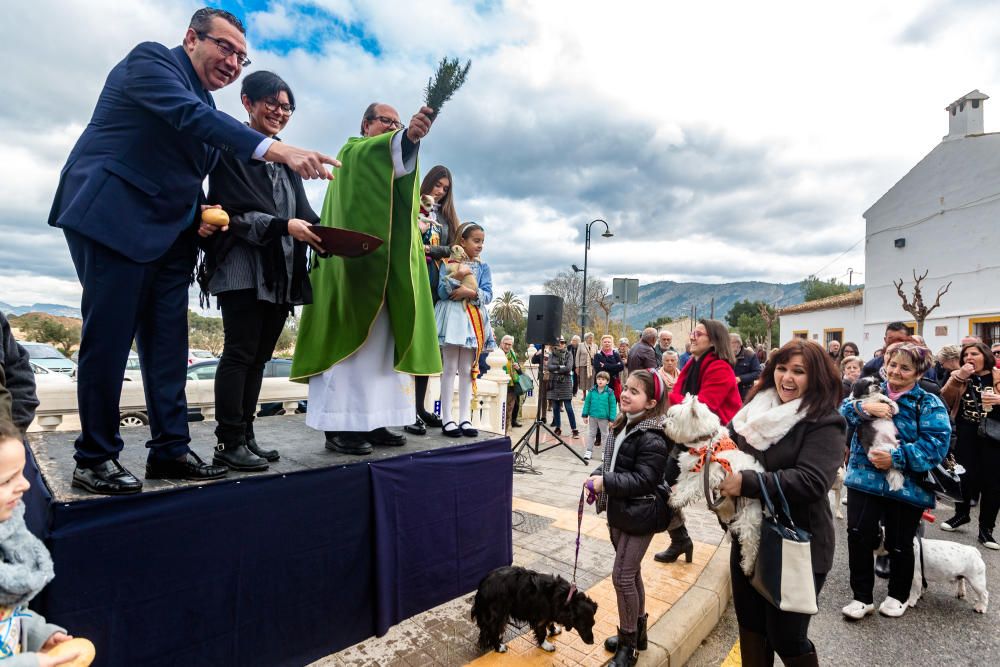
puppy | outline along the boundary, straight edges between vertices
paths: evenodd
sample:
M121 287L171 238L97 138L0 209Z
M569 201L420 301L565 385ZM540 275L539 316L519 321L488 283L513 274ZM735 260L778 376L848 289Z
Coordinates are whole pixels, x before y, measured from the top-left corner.
M480 629L478 644L482 651L491 648L498 652L506 652L507 648L502 642L504 631L509 621L524 622L532 627L538 646L549 652L555 651L555 646L546 639L561 632L556 623L568 630L576 630L585 643L594 644L593 631L597 604L581 591L571 592L571 584L561 577L542 574L515 565L494 569L480 582L470 615Z
M744 470L765 471L753 456L737 449L729 438L728 430L722 426L718 417L694 396L687 394L682 403L668 408L665 429L667 437L687 450L678 457L680 475L671 493L671 505L679 508L704 498L704 470L700 465L707 447L716 447L715 458L726 461L735 474ZM736 499L727 497L715 511L739 541L742 553L741 568L748 576L752 574L759 547L760 532L763 515L760 500L743 498ZM712 460L709 464L710 489L715 493L728 472L722 464ZM723 443L731 449L718 448Z
M831 488L834 494L834 511L836 519L845 519L842 510L842 496L843 484L845 476L845 470L844 466L840 466L837 471L836 477L833 485Z
M896 428L891 418L880 418L882 419L862 420L859 424L857 430L858 440L867 455L871 450L891 452L898 448L898 437ZM852 388L852 397L857 401L861 401L863 407L877 403L883 403L889 406L893 415L898 413L898 405L881 391L880 382L874 376L857 379ZM905 479L902 471L892 468L885 472L890 490L896 491L903 487Z
M966 581L976 596L974 611L978 613L987 612L989 595L986 585L986 571L983 559L977 548L950 541L926 539L922 540L924 572L923 577L930 583L957 583L957 598L966 598ZM909 598L905 603L911 607L915 607L923 592L921 573L920 540L914 537L914 574Z

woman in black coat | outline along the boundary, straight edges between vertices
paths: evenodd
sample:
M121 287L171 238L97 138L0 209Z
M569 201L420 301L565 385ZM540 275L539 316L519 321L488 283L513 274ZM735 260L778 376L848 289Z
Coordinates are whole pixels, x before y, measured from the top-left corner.
M768 362L758 383L748 396L747 404L735 415L729 427L733 439L741 450L754 456L765 469L764 479L769 496L776 498L776 475L768 474L780 471L780 484L791 508L791 517L795 524L811 534L811 552L814 583L818 594L832 565L835 545L834 523L827 495L844 460L845 446L845 421L838 411L842 388L840 375L830 356L816 344L798 339L785 344ZM810 615L783 611L772 605L754 589L740 567L741 552L739 542L733 541L730 564L734 602L739 628L743 665L772 665L775 651L786 665L819 665L815 649L807 635ZM758 477L751 471L728 475L720 487L722 495L760 499L761 495Z
M245 163L224 152L209 176L208 201L218 204L231 216L227 233L213 235L205 244L206 258L198 277L203 289L216 296L222 315L225 340L215 379L216 435L219 443L212 463L243 471L263 471L281 455L275 450L258 448L253 425L265 364L270 358L292 307L313 301L307 266L309 244L321 251L320 240L309 228L320 221L306 197L301 178L285 165L256 161ZM287 125L295 108L294 97L287 83L271 72L257 71L243 79L241 97L251 127L273 139Z
M606 509L611 540L616 552L612 578L617 597L619 618L619 634L605 641L605 648L616 653L609 665L623 667L635 665L639 651L647 647L645 603L640 564L655 533L665 528L671 515L666 501L669 494L662 482L666 464L667 440L663 428L666 392L663 382L655 372L640 370L629 375L621 397L621 412L606 440L602 464L583 485L592 493L599 493L598 513Z

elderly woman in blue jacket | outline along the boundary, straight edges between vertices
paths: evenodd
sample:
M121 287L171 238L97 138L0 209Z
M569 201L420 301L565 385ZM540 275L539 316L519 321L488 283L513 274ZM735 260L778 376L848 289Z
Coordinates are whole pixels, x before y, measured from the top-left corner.
M863 421L891 417L897 430L899 446L893 452L871 451L867 456L858 440L857 429L852 439L845 484L848 488L848 537L850 580L854 598L842 611L846 617L859 620L874 612L874 564L872 556L880 541L879 522L885 527L885 547L889 554L890 572L887 598L880 604L879 613L889 617L900 617L905 611L914 569L913 540L924 510L935 506L935 496L917 483L945 457L949 449L951 428L947 411L942 401L919 386L919 380L933 361L929 349L908 343L891 350L885 363L886 379L881 390L897 404L900 411L893 417L888 403L864 404L848 395L841 407L841 412L851 425L856 426ZM896 491L890 490L885 473L891 468L904 472L904 486Z

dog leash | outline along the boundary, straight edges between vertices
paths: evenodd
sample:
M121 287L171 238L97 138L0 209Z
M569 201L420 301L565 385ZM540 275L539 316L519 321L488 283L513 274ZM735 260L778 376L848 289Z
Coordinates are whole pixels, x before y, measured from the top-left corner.
M709 510L715 513L727 498L720 496L719 500L713 500L713 495L710 486L710 463L716 462L729 472L733 472L728 461L716 457L714 452L737 449L731 438L727 437L716 443L709 442L702 450L700 461L692 468L692 472L698 472L700 467L703 473L704 496ZM715 449L717 444L720 449Z
M579 554L581 544L582 522L584 511L584 504L594 504L597 499L597 493L594 488L592 480L588 480L585 488L581 490L578 508L578 525L576 539L576 544L573 573L569 591L566 601L569 602L572 598L573 594L577 591L576 578Z

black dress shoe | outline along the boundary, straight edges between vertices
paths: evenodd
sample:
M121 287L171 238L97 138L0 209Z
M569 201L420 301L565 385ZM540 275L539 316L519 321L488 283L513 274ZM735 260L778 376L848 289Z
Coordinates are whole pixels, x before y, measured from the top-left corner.
M405 445L406 439L404 435L392 432L385 427L381 427L370 431L364 435L365 440L374 445L379 446L400 446Z
M418 411L418 420L422 421L426 426L433 427L441 427L442 425L441 419L435 414L424 411Z
M514 428L518 428L522 426L521 422L513 421L511 423L511 427Z
M468 437L476 437L479 433L477 429L475 429L469 421L464 421L459 425L459 429L462 435Z
M75 467L73 474L72 487L83 489L91 493L107 495L127 495L139 493L142 489L142 483L116 460L112 459L88 468Z
M247 449L251 451L253 454L270 462L277 462L280 458L280 453L276 450L271 449L265 450L260 448L254 437L251 437L246 440Z
M426 427L423 421L419 418L412 424L408 424L403 427L406 432L415 435L426 435Z
M205 481L219 479L225 477L228 471L226 466L210 464L205 463L199 456L192 451L188 451L182 458L170 460L148 460L146 466L146 479L169 479L199 481Z
M326 449L343 454L358 455L368 455L373 452L373 448L371 444L365 440L365 434L362 432L327 432L326 443Z
M461 429L456 425L454 421L450 421L442 426L442 432L444 436L451 437L460 437L462 433ZM447 428L449 425L453 427L452 429Z

